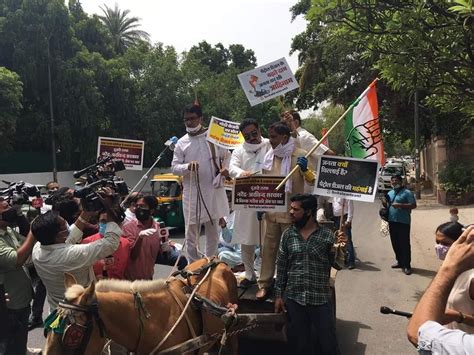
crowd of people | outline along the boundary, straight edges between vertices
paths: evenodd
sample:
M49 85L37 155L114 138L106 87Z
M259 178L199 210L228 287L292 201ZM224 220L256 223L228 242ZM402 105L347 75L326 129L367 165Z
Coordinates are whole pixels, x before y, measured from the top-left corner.
M117 217L112 190L105 188L98 194L104 208L100 211L91 211L85 208L72 189L53 182L47 185L51 195L49 205L44 205L39 215L30 222L22 213L21 207L5 199L0 199L0 282L9 294L5 314L8 320L0 341L0 354L26 354L28 330L43 325L42 306L47 298L50 310L55 309L64 296L64 272L72 274L80 285L86 286L95 280L106 278L132 280L153 278L155 264L176 265L179 269L204 256L218 255L232 267L240 266L245 273L238 287L246 289L257 283L256 299L262 301L274 295L275 312L286 312L288 319L287 335L290 348L297 354L339 354L330 284L330 267L338 267L338 251L342 250L344 264L350 270L357 267L352 235L354 205L352 201L340 198L329 199L311 194L315 180L314 170L321 154L336 154L322 143L307 159L306 154L319 141L301 126L301 118L296 111L283 112L280 120L267 127L268 138L263 137L258 120L245 118L239 126L245 142L232 152L207 142L200 104L185 106L182 117L187 133L176 142L171 168L172 172L183 177L183 208L185 223L185 238L182 255L153 217L159 205L155 196L133 193L126 200L126 208L123 221ZM445 262L416 309L408 329L409 339L423 351L439 349L447 338L472 350L472 337L462 337L463 332L471 334L474 326L474 307L473 257L474 227L465 229L453 216L450 222L440 225L436 231L436 254ZM296 167L297 171L284 185L288 206L287 212L231 211L225 180L264 174L286 176ZM410 215L416 204L413 193L404 187L400 176L393 176L391 190L386 197L389 230L396 261L392 268L401 268L406 275L411 275ZM201 251L199 240L204 225L205 248ZM261 259L257 274L255 261Z

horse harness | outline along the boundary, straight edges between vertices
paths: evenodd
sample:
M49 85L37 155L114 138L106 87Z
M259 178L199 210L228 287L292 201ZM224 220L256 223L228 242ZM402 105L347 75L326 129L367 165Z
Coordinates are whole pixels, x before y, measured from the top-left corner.
M77 305L65 300L59 303L58 308L49 315L45 322L45 337L50 330L59 335L62 334L60 343L66 354L71 354L75 355L84 354L92 333L93 327L93 319L97 323L101 337L105 337L105 327L98 313L98 304L96 299L89 305ZM87 317L84 325L78 319L79 314L83 314Z

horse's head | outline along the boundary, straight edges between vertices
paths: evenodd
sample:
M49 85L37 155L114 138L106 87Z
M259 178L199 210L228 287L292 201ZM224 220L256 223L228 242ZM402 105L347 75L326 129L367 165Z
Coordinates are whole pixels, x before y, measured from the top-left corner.
M99 317L97 300L95 293L95 283L86 288L78 284L73 275L65 273L65 287L66 289L64 302L60 302L58 307L48 318L45 323L45 332L48 332L45 349L45 354L100 354L104 346L106 341L103 324Z

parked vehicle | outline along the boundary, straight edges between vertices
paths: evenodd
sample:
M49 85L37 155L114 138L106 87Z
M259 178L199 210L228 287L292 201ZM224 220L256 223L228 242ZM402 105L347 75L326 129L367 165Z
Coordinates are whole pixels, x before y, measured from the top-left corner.
M407 181L407 176L405 164L401 162L397 162L395 163L387 163L382 169L379 176L378 185L378 191L381 192L389 191L392 187L391 186L391 177L395 175L401 175L405 185Z
M158 209L156 217L158 221L163 222L170 228L184 228L184 217L182 203L182 178L179 176L171 174L161 174L159 175L155 175L151 181L152 192L156 197L158 201Z

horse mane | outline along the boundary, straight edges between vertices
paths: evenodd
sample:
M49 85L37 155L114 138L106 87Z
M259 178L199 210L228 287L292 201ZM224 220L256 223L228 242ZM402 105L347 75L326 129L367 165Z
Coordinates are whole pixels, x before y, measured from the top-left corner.
M137 280L133 281L112 279L105 279L100 281L95 285L95 290L99 292L116 292L131 293L133 289L133 291L137 292L146 293L156 292L162 290L167 287L166 280L162 279L152 280Z

